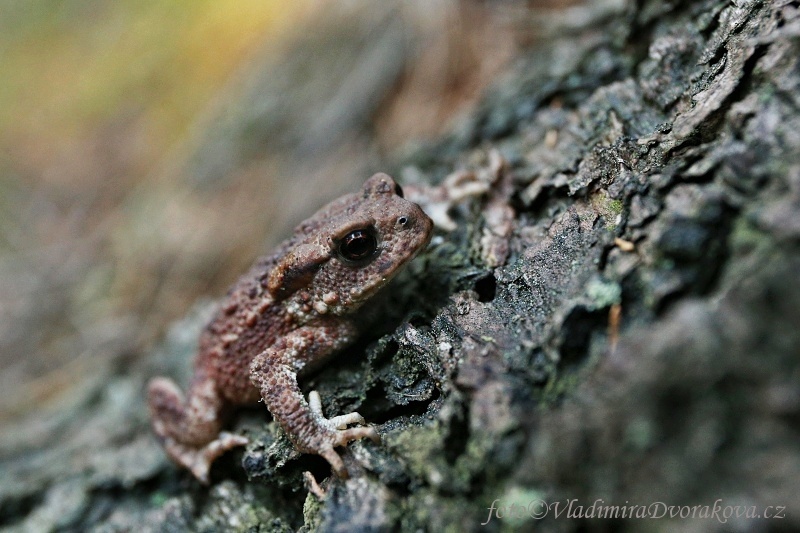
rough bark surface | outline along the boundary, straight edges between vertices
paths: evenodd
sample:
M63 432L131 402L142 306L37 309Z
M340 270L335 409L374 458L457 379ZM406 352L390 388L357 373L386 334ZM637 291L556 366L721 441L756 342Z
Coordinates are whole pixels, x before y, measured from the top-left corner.
M455 213L458 229L440 237L394 286L385 323L400 326L384 335L367 338L303 385L321 392L327 414L357 410L379 427L384 444L356 443L343 455L361 475L322 483L328 494L321 500L303 488L301 473L308 469L320 480L329 472L322 459L297 455L261 409L241 414L234 430L249 431L254 443L215 465L213 487L204 490L170 465L149 433L142 394L145 377L170 369L185 376L203 312L177 325L150 367L121 372L58 411L2 436L0 521L11 530L271 531L476 530L489 518L492 502L505 508L485 526L491 530L543 530L774 531L800 528L800 90L800 18L796 1L644 1L624 5L608 2L602 15L520 61L476 112L447 139L396 162L395 173L403 181L438 182L455 168L496 176L490 193ZM722 517L581 518L598 498L608 505L736 505L759 512L784 505L783 518ZM541 500L550 503L575 501L572 515L529 517L528 505ZM501 154L506 164L492 167L491 150Z

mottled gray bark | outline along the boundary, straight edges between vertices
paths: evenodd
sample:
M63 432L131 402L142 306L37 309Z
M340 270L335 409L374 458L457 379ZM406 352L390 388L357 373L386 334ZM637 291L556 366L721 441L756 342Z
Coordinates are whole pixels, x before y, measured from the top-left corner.
M357 410L380 429L384 444L354 443L343 456L360 475L328 483L323 501L304 489L300 472L310 470L321 480L329 470L322 459L296 454L262 409L242 414L234 428L255 437L251 446L214 466L214 484L207 492L169 464L149 434L141 392L145 374L171 367L182 373L203 316L178 324L149 369L123 372L30 432L3 436L0 518L13 529L278 530L305 527L323 530L479 530L496 504L488 530L705 530L771 530L800 528L800 139L800 23L797 1L646 1L608 9L602 16L563 34L519 61L475 113L448 138L396 163L394 174L408 181L436 182L456 168L497 178L488 194L454 213L459 228L438 240L391 289L392 308L380 307L387 335L368 337L303 385L321 392L326 414ZM760 512L785 506L781 519L730 518L588 519L574 516L601 498L606 505L737 505ZM537 521L519 510L536 501L565 502L576 498L571 518L551 512ZM501 169L489 159L493 149L505 159Z

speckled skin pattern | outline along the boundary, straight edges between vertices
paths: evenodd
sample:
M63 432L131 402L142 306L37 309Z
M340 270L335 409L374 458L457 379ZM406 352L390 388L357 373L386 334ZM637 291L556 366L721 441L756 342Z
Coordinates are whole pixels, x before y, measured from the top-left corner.
M334 448L364 437L379 441L377 432L356 412L326 420L322 413L318 395L311 393L307 403L298 386L297 376L318 365L354 340L359 330L351 315L384 285L429 242L434 224L416 204L403 199L400 187L386 174L374 174L359 192L336 199L305 221L274 252L262 258L234 285L201 336L194 374L186 398L173 381L159 376L149 382L148 399L153 428L172 460L187 468L202 482L207 483L209 468L214 459L230 448L248 443L246 438L221 431L225 413L233 406L256 403L261 399L300 452L318 454L327 459L338 476L347 477L347 471Z

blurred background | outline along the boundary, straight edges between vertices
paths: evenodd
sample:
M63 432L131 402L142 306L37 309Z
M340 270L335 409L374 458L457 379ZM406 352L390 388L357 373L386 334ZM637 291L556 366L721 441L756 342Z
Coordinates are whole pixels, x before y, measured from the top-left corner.
M185 314L201 296L217 297L254 260L321 204L356 186L395 157L454 128L512 61L518 49L535 46L549 15L567 9L580 18L580 3L570 0L485 2L452 0L391 2L300 0L119 0L112 2L92 0L0 0L0 291L0 423L57 403L65 391L111 369L138 363L171 322Z

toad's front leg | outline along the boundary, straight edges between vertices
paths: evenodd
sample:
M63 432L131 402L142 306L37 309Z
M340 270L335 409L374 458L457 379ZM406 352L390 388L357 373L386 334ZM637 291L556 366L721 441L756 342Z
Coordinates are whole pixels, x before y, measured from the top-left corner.
M355 333L352 324L337 321L329 324L302 327L283 337L253 360L250 370L251 381L258 387L266 406L300 452L318 454L325 458L339 477L347 478L348 474L342 460L334 448L338 446L345 446L348 442L366 437L376 442L381 441L373 427L343 428L350 423L363 423L364 419L356 412L328 419L323 416L317 395L312 392L310 405L304 398L297 383L297 374L308 365L316 365L329 356L351 342Z

